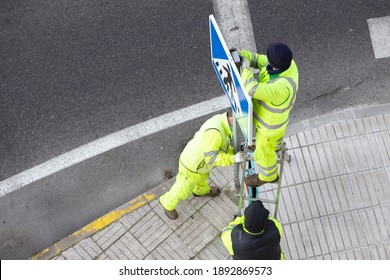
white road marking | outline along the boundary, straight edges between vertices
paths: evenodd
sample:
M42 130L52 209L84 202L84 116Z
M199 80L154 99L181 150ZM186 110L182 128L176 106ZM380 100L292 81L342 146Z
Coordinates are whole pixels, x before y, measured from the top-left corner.
M0 197L25 186L31 183L88 159L123 145L177 125L227 108L230 106L227 97L224 95L169 113L135 125L106 136L84 145L41 164L0 182Z
M383 17L368 19L367 21L369 29L375 56L375 58L379 58L390 57L390 16L385 16L387 17Z
M228 108L230 105L226 96L224 95L219 97L190 106L135 125L117 132L111 134L75 149L32 168L0 182L0 197L25 186L40 179L44 178L57 172L98 155L141 138L188 121ZM251 51L256 51L254 37L247 0L228 1L224 0L213 0L213 6L216 19L220 18L219 24L226 40L230 47L244 48Z

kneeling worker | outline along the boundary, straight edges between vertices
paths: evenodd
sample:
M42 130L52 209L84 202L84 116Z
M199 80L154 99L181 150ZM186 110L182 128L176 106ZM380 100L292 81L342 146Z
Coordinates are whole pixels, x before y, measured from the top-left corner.
M223 229L221 239L226 248L235 260L285 260L284 255L281 249L280 243L282 236L282 225L274 218L269 216L269 212L263 205L262 201L254 201L245 209L244 216L238 217Z
M189 141L179 158L179 169L175 183L169 191L160 197L160 203L164 209L165 214L170 218L174 220L178 218L178 214L175 208L181 200L186 200L192 193L196 196L202 196L207 195L212 197L219 196L220 190L216 187L210 187L207 182L210 170L216 166L228 166L234 163L242 162L244 157L242 151L234 155L234 150L230 145L230 141L232 132L233 120L232 110L230 109L225 113L216 115L206 121L196 133L191 141Z

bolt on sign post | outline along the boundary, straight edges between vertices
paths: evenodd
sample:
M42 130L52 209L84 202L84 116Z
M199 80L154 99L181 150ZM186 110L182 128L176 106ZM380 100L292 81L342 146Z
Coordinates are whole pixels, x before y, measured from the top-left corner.
M232 56L213 15L209 15L210 42L211 54L211 61L214 68L224 91L232 108L234 117L240 128L244 136L247 145L252 145L253 133L253 125L252 121L253 115L253 107L251 97L246 93L244 85L241 79L240 73L235 64ZM238 173L239 168L235 168L235 174L236 182L240 181L240 202L239 209L242 209L242 201L245 169L239 177ZM238 139L237 134L238 129L234 129L233 139ZM246 158L244 160L244 165L245 167Z

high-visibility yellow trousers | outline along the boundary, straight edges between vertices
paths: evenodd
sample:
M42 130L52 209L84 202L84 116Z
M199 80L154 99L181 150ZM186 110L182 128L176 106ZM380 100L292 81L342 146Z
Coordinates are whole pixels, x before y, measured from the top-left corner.
M211 189L207 181L209 177L209 173L204 174L198 173L194 173L185 168L179 161L179 171L176 178L175 184L171 187L170 191L166 193L160 197L160 202L164 208L170 211L174 210L178 204L181 200L185 200L193 193L197 195L204 195L209 193Z
M254 157L255 161L259 168L259 179L267 182L275 180L278 176L277 156L276 153L277 149L277 145L280 145L282 143L285 131L284 130L273 135L264 135L260 129L256 129L256 147L254 153Z

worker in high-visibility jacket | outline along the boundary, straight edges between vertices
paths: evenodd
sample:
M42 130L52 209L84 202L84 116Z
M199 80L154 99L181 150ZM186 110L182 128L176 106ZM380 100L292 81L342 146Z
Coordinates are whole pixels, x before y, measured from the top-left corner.
M269 216L269 212L263 205L261 201L254 201L245 209L244 216L237 217L234 221L230 222L228 226L223 229L221 237L223 244L235 260L285 260L284 254L281 248L280 243L283 233L281 224L274 218Z
M189 141L179 158L179 170L177 175L175 184L171 187L170 191L161 196L159 201L163 208L166 215L173 220L178 218L178 213L175 208L181 200L185 200L192 194L196 196L202 196L206 195L214 197L219 195L220 189L216 187L210 187L207 181L211 169L216 166L228 166L234 163L242 162L244 157L242 152L234 153L234 149L230 146L230 142L232 133L233 119L231 108L226 113L216 115L207 120L196 133L191 141Z
M275 151L279 150L276 146L281 144L284 136L289 119L289 113L295 103L299 77L297 65L292 58L292 53L289 47L282 43L274 43L269 45L266 55L257 54L244 50L240 50L240 55L243 59L247 59L251 67L260 69L258 81L254 78L254 74L247 67L242 70L241 76L247 92L252 98L253 108L253 122L256 129L256 136L254 158L259 168L259 173L251 175L245 178L245 183L250 186L259 186L269 182L277 182L278 178L277 157Z

